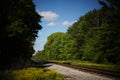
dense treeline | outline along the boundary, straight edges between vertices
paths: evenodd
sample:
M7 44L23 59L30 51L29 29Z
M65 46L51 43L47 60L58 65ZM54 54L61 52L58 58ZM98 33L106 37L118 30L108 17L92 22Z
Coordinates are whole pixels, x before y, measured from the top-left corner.
M93 62L100 63L120 63L120 23L120 5L119 7L120 1L118 0L115 1L111 0L106 0L105 2L100 0L99 1L99 2L102 6L102 8L98 10L94 9L95 10L90 11L83 16L75 23L70 27L69 28L66 33L59 33L61 32L51 34L48 38L47 43L46 43L43 51L37 52L39 53L32 58L38 59L55 60L70 60L75 59Z
M75 53L77 49L76 50L76 46L77 46L75 41L69 36L65 34L67 33L57 32L52 34L48 37L48 39L47 43L46 43L44 48L46 49L42 51L37 52L39 53L35 55L34 58L38 60L40 59L45 60L68 60L76 57L72 54Z
M37 33L41 28L41 26L37 23L41 21L40 20L41 16L38 15L35 10L35 6L32 1L33 0L3 0L0 4L1 5L0 12L0 69L2 70L6 69L19 68L24 67L24 66L26 63L31 57L34 52L33 46L36 36L37 38Z

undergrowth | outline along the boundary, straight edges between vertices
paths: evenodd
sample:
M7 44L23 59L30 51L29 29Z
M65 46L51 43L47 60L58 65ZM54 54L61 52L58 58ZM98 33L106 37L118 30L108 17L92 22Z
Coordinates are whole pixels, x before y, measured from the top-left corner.
M55 71L54 70L50 70L35 68L29 68L20 70L7 71L3 73L2 71L0 74L1 78L0 76L0 80L63 80L62 77L62 75L61 75Z

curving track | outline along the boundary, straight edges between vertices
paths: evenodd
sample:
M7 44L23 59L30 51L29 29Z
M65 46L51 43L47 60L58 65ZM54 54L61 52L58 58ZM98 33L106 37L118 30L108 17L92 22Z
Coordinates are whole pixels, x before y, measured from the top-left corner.
M87 72L96 73L102 75L109 76L116 77L120 78L120 73L118 72L110 71L98 69L87 68L79 66L76 66L68 64L57 63L53 63L56 64L68 67L76 69L82 71Z
M50 69L55 70L64 75L68 77L65 77L65 80L120 80L120 75L119 77L120 74L108 72L106 71L97 70L91 69L80 67L70 65L66 64L51 63L49 63L45 65L49 65L49 66L45 68Z

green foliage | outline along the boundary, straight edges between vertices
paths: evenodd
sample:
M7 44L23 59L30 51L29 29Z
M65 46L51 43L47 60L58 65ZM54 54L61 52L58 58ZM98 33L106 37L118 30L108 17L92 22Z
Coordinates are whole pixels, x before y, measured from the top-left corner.
M62 77L63 76L59 74L55 71L53 70L49 70L34 68L26 68L28 69L18 70L10 71L2 73L0 73L1 78L0 79L5 80L63 80Z
M120 47L118 47L120 44L119 42L120 38L118 37L120 32L119 28L117 27L120 27L119 20L120 16L118 15L119 11L119 6L115 3L117 2L112 1L108 1L112 5L108 6L105 2L101 2L100 0L100 2L103 6L102 8L98 10L94 10L87 13L83 16L74 24L69 28L67 33L72 36L72 38L76 41L77 45L77 49L79 49L75 52L79 52L79 55L82 56L78 59L83 60L99 63L107 63L105 62L119 63L120 54L119 53ZM114 59L113 57L114 55Z
M44 51L44 55L47 60L71 60L75 59L79 60L88 61L96 63L110 63L119 64L120 58L120 23L120 14L119 16L120 10L120 6L117 4L120 4L120 3L118 0L116 1L108 0L105 1L99 0L99 2L102 6L101 8L97 10L95 9L90 11L84 15L76 22L70 27L68 29L66 33L59 33L61 32L51 34L48 38L48 40L45 46ZM106 2L107 1L107 4Z
M85 39L85 43L82 48L83 49L81 49L84 54L83 55L82 60L92 61L95 62L99 63L103 61L101 61L102 59L102 58L101 54L102 56L101 46L100 39L101 41L101 36L99 32L97 31L92 32L94 31L92 30L88 30L90 31L86 34Z
M6 0L4 1L0 4L4 6L1 6L0 17L0 66L1 64L0 69L1 70L16 68L21 68L25 66L23 65L26 65L28 61L31 57L34 52L33 46L34 44L35 39L37 36L38 30L42 29L41 28L41 26L37 23L41 21L40 20L41 16L37 14L35 10L35 6L32 1L33 0L26 0L28 1L22 0Z
M39 52L34 56L32 57L37 59L39 56L39 59L44 60L64 60L75 59L76 57L75 58L76 53L74 56L71 54L75 53L76 49L76 45L77 46L75 42L72 38L72 36L71 38L68 34L64 33L59 32L55 33L54 33L49 36L46 45L45 43L45 47L44 50Z
M37 61L41 60L42 61L46 61L47 59L46 58L46 54L45 56L44 50L42 51L38 51L34 56L33 54L32 59L36 60Z

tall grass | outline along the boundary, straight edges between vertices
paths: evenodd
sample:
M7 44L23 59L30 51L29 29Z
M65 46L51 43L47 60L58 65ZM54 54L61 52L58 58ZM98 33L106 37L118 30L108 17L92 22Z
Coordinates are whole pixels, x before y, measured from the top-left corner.
M35 68L29 68L21 70L8 71L0 74L1 76L0 80L63 80L62 77L62 75L58 74L56 71L52 70L41 69Z
M118 65L112 64L102 64L94 63L86 61L72 61L72 63L70 64L74 65L86 67L92 68L105 70L112 71L119 72L119 68L120 69Z

